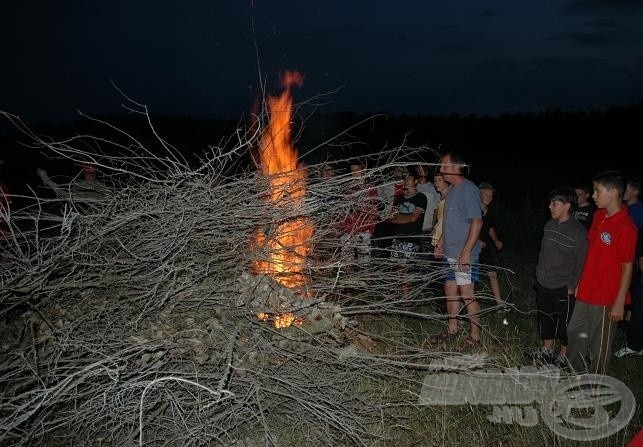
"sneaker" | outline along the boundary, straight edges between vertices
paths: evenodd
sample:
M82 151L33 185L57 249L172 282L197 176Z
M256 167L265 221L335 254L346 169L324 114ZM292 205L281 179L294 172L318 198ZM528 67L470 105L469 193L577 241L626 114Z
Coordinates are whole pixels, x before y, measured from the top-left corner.
M532 352L532 358L544 364L553 363L556 357L553 350L549 348L542 347Z
M638 356L642 356L643 355L643 351L638 351L630 348L626 346L620 349L614 353L614 356L618 358L622 358L628 356L634 355Z
M569 369L570 364L566 356L565 355L561 355L559 354L553 362L556 367L562 370L565 370Z

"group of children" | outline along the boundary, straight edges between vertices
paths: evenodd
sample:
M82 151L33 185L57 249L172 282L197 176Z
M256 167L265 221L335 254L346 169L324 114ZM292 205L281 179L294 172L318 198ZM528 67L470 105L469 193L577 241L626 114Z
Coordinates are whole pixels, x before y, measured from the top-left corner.
M628 183L619 171L605 171L593 177L593 199L596 207L595 211L588 207L587 189L557 188L551 192L549 206L551 218L545 225L536 272L538 322L542 346L533 354L540 360L563 367L570 367L573 371L605 374L608 369L617 323L625 318L625 307L631 303L630 291L633 287L639 295L641 290L635 279L635 263L642 260L643 252L635 254L638 233L643 221L635 224L636 212L632 214L630 207L623 203L626 189L635 187L638 202L638 180L633 179ZM622 348L616 354L620 357L625 352ZM555 350L556 338L560 346ZM626 347L632 353L639 352ZM636 326L632 320L629 325Z
M640 270L643 265L642 238L637 234L643 225L643 205L638 199L640 184L638 178L627 181L621 172L607 171L594 176L592 187L559 187L550 192L548 206L551 217L545 224L536 271L536 295L538 330L543 344L532 354L541 361L578 371L605 373L608 367L617 323L625 318L625 310L631 300L631 289L639 294L632 306L627 346L617 351L616 356L643 354L643 295L643 285L635 287L641 280ZM348 233L368 232L368 245L380 239L390 240L389 250L392 258L409 258L427 250L421 241L431 241L428 250L449 263L444 266L453 273L445 278L445 293L449 324L444 332L434 337L439 342L451 340L459 330L457 320L461 310L466 309L471 325L469 345L474 346L480 343L479 306L473 292L473 286L479 279L480 265L498 265L494 254L504 246L498 237L490 208L496 189L486 181L477 186L466 178L466 164L454 153L447 153L442 158L433 183L428 181L425 166L417 166L407 172L390 203L389 217L362 221L357 232L352 221ZM489 284L498 304L502 305L497 274L491 267L489 275ZM363 165L351 163L351 171L355 176L363 173ZM372 217L376 211L372 209L368 214ZM638 237L639 249L635 254Z

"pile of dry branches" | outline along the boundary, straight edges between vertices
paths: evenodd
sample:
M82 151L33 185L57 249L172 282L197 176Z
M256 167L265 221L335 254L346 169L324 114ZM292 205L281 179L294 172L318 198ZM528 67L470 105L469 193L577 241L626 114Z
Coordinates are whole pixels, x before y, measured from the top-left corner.
M414 405L423 373L440 354L383 334L368 333L364 322L373 315L438 317L408 306L409 299L418 305L433 298L427 287L440 270L426 260L402 271L390 259L373 259L366 265L354 265L344 256L354 248L338 235L338 224L368 196L350 188L355 180L348 174L322 180L315 174L319 166L307 166L306 199L294 207L286 193L277 205L267 199L267 178L239 163L256 144L258 134L239 133L219 148L209 148L195 169L158 135L149 122L157 150L148 149L133 136L98 121L110 132L110 139L85 134L58 142L35 135L16 117L4 114L31 139L34 148L78 162L95 162L106 186L104 199L88 204L74 197L72 184L68 196L49 199L33 196L33 204L6 217L11 230L2 242L1 290L0 441L3 445L29 445L59 439L65 444L84 444L91 440L116 445L146 444L195 445L279 445L311 443L326 445L364 445L386 434L379 424L390 405ZM277 276L259 272L252 267L272 256L267 247L251 244L260 228L267 238L284 222L303 218L315 229L301 265L302 285L296 289L284 287ZM388 181L385 175L408 149L398 149L367 173L373 186ZM276 330L272 321L283 313L293 313L297 324ZM382 396L383 382L411 391L408 395ZM483 357L455 357L462 369L481 366ZM398 295L404 284L410 285L406 298Z

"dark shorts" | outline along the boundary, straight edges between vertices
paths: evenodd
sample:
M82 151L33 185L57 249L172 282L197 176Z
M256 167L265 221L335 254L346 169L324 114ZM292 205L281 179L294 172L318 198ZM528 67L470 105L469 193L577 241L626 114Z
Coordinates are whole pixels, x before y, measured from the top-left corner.
M391 258L395 260L400 263L405 263L409 261L417 258L419 250L419 244L412 242L405 241L401 241L397 239L393 239L391 246Z

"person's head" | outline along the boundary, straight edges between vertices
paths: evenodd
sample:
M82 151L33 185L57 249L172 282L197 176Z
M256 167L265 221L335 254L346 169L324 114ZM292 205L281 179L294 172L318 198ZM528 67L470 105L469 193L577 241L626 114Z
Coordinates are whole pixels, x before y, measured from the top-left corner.
M571 215L571 214L577 205L577 198L576 191L569 187L560 187L551 191L549 195L549 206L548 206L552 219L561 222L566 221Z
M334 169L331 163L324 163L321 168L320 171L320 177L323 178L330 178L334 177Z
M612 170L599 173L592 180L594 189L593 198L597 207L599 208L616 209L620 206L626 187L626 181L624 175L619 171Z
M461 155L454 151L451 151L444 153L440 160L440 171L443 175L445 180L447 183L457 185L463 181L468 171L466 163Z
M418 178L417 174L413 173L414 172L409 172L404 179L404 186L403 186L405 194L410 195L416 194L417 190Z
M589 200L593 192L590 186L586 184L583 184L576 187L575 191L577 198L577 206L586 206L589 204Z
M417 174L418 180L423 179L424 179L429 182L429 167L425 165L419 164L415 165L415 169L414 170L415 174Z
M628 177L626 188L624 192L623 199L625 201L629 204L637 202L639 200L640 188L640 177Z
M492 184L488 182L482 182L479 186L481 201L484 206L489 207L492 202L496 191Z
M408 170L406 166L395 166L394 171L394 178L397 180L402 180L403 182L404 178L408 175Z
M96 180L96 167L94 164L90 163L83 163L81 166L82 171L83 175L85 181L90 182L92 182Z
M444 196L448 188L448 185L445 180L443 174L439 173L441 172L436 172L434 175L433 183L436 190L442 196Z
M351 175L358 178L362 178L364 173L363 172L365 167L363 163L358 159L354 159L349 162L349 168Z

